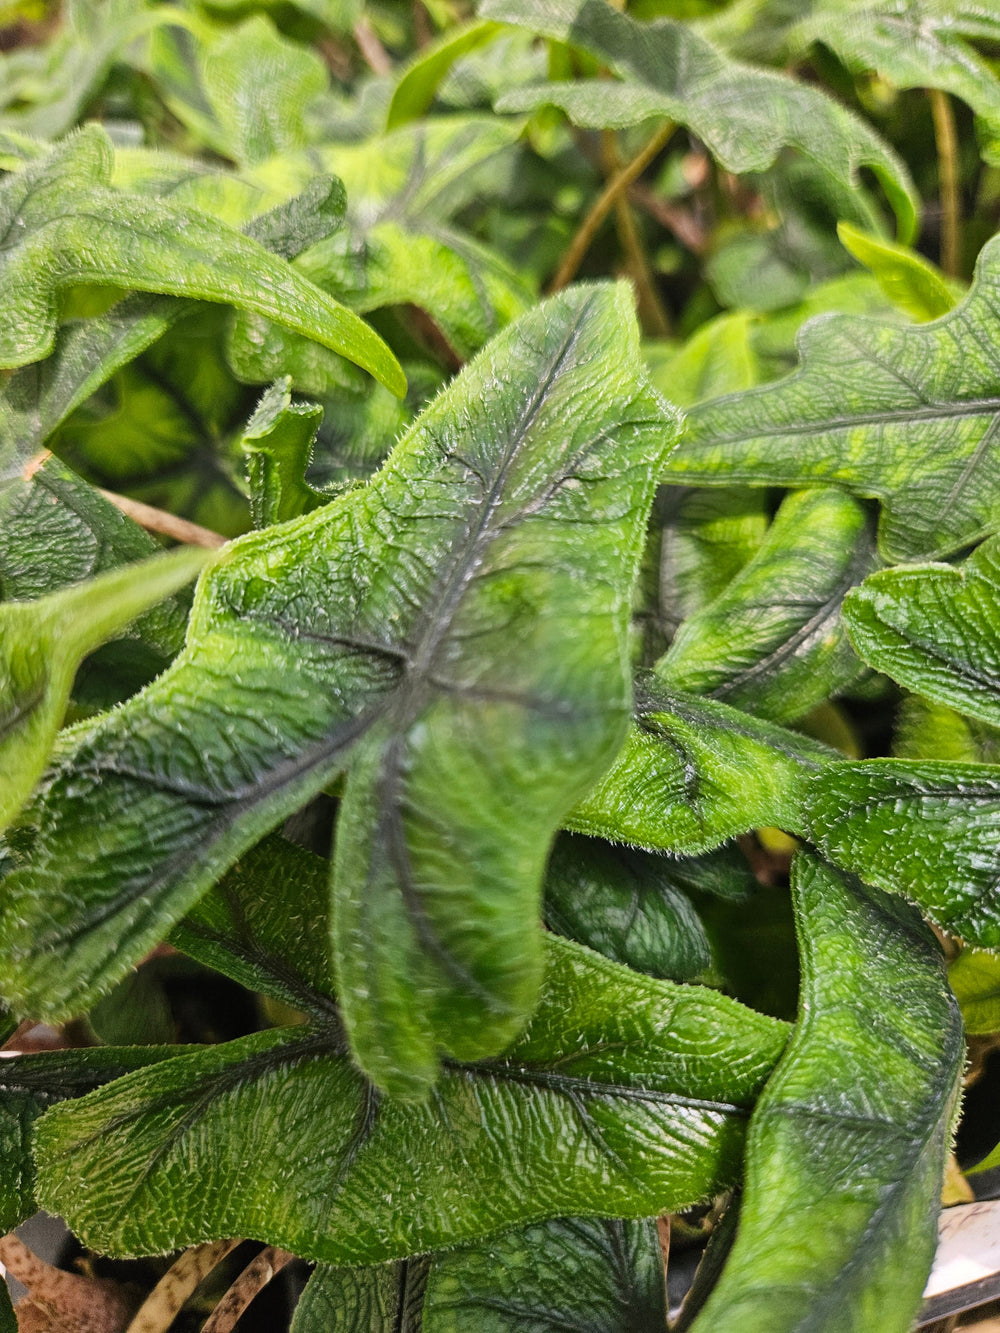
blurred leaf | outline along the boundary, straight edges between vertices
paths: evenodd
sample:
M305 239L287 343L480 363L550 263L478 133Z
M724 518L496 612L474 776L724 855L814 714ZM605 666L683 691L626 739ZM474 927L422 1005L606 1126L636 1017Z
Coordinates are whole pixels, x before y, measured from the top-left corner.
M736 1241L718 1284L692 1328L692 1333L733 1327L749 1333L797 1329L908 1333L936 1250L938 1203L965 1062L961 1022L945 980L939 946L912 910L870 892L808 853L800 853L792 873L804 977L799 1023L754 1112L747 1144L746 1186Z
M849 253L873 273L882 289L895 305L917 322L932 320L948 313L965 294L964 286L949 281L930 262L913 250L864 233L846 222L838 224L838 236Z
M538 1008L527 1030L502 1057L479 1065L448 1064L431 1101L418 1105L380 1097L347 1057L336 1025L267 1031L172 1059L45 1116L35 1134L41 1203L61 1213L86 1245L119 1255L168 1250L210 1236L250 1235L325 1263L374 1263L476 1239L554 1216L596 1213L645 1217L710 1197L738 1174L745 1118L786 1039L787 1028L703 987L677 986L633 973L551 935L546 940L547 977ZM89 1187L98 1169L102 1188Z
M963 716L945 705L938 704L911 694L903 700L899 711L893 749L893 756L906 759L930 759L953 760L965 763L1000 764L1000 730Z
M971 1035L988 1035L1000 1030L1000 960L995 953L966 946L949 966L948 976L951 987L960 1005L966 1031Z
M395 87L386 120L386 130L392 130L423 115L430 108L439 85L456 61L470 52L490 44L503 31L502 24L479 20L449 30L434 42L421 50L410 62Z
M811 322L800 334L801 369L787 380L692 409L682 442L666 461L665 480L698 483L799 486L836 483L855 495L882 501L878 545L889 561L944 555L993 531L1000 509L994 435L1000 393L994 307L1000 271L1000 241L983 249L970 295L951 313L929 325L911 327L846 315Z

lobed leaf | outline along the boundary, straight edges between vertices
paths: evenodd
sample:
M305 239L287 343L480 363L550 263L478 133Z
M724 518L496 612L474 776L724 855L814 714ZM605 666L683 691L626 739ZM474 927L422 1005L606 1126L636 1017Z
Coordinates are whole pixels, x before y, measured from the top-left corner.
M927 325L912 327L855 316L834 316L809 323L800 334L801 369L780 383L696 407L689 414L685 437L666 465L666 480L700 484L788 485L836 484L858 496L880 500L879 548L889 562L943 556L996 529L1000 512L995 436L1000 406L1000 356L994 325L1000 275L1000 241L986 245L978 261L976 280L967 298L949 314Z
M809 836L832 864L855 873L875 887L910 898L934 923L974 944L989 948L1000 948L1000 907L998 903L998 833L1000 829L1000 768L983 764L921 762L888 759L835 764L815 779L804 805Z
M911 1328L937 1243L936 1214L965 1064L961 1019L946 983L939 946L911 909L870 891L809 853L799 853L792 874L803 975L800 1017L787 1048L753 1112L747 1146L746 1186L736 1241L717 1285L691 1331L738 1329L745 1333L791 1330L904 1333Z
M358 363L398 394L406 388L401 369L386 345L357 317L254 242L202 213L110 189L111 145L96 124L76 133L48 156L32 162L0 184L0 232L8 238L0 264L5 301L0 326L0 367L18 367L47 356L55 342L59 292L75 283L97 283L230 304L273 319Z
M498 338L424 413L373 480L318 512L233 543L199 589L184 654L154 684L99 724L62 758L30 818L39 830L25 861L6 881L7 909L0 921L4 995L33 1012L68 1014L91 1002L146 952L242 852L349 765L333 875L337 907L334 949L346 1022L357 1058L381 1086L412 1094L430 1086L438 1049L465 1059L498 1051L519 1031L534 1003L540 969L539 892L548 844L565 815L614 755L628 717L627 607L657 465L672 438L676 420L637 376L636 329L626 287L576 288L537 308Z
M36 1129L37 1192L43 1206L61 1213L86 1245L114 1254L149 1254L213 1237L243 1235L282 1245L301 1256L338 1264L375 1263L453 1245L560 1215L648 1216L707 1197L731 1181L739 1170L744 1120L786 1039L786 1027L705 988L678 986L633 974L574 944L546 938L547 980L532 1023L502 1058L475 1065L448 1064L431 1100L421 1105L381 1097L347 1058L337 1026L273 1030L179 1056L47 1114Z
M803 804L811 780L836 754L818 743L725 705L672 691L654 681L642 681L636 702L635 722L615 763L571 814L566 825L573 830L641 847L688 856L703 853L752 828L774 826L799 834L804 828Z
M683 622L668 651L653 668L654 676L667 687L723 700L756 715L778 721L793 720L850 684L863 671L840 622L843 597L875 566L874 529L862 505L833 487L797 492L784 500L759 549L714 600Z
M839 182L857 184L857 173L864 166L877 175L895 211L902 240L911 239L916 219L913 189L905 166L866 124L824 94L791 78L733 61L687 25L669 18L643 24L597 0L487 0L478 7L481 17L520 26L553 40L584 48L617 75L619 82L554 82L510 90L497 101L497 111L528 111L547 104L559 105L575 124L588 128L623 128L659 115L690 128L725 169L736 173L761 172L772 166L783 147L796 148L816 169Z
M1000 721L1000 538L983 543L962 565L919 565L880 571L848 595L843 615L852 642L865 661L911 690L995 727Z

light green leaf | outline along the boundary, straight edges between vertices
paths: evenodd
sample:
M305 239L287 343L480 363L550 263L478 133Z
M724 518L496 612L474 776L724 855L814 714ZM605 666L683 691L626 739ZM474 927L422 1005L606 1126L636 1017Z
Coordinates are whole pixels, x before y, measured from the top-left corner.
M31 602L0 602L0 774L0 829L5 828L27 800L45 766L68 702L75 672L83 658L143 612L190 581L206 563L208 551L186 548L134 565L128 565Z
M803 828L803 802L812 776L837 756L823 745L722 704L671 691L651 679L638 682L634 725L615 763L568 818L567 825L573 830L641 847L688 856L705 852L750 829L773 825L798 834Z
M857 171L866 166L878 177L896 213L901 240L909 241L916 227L915 197L905 166L865 123L816 89L785 76L732 61L687 25L667 18L643 25L598 0L488 0L479 7L480 16L522 26L550 39L585 48L618 76L619 83L596 83L592 80L531 85L510 91L496 103L499 111L527 111L549 103L560 106L575 124L588 128L623 128L658 115L690 128L725 169L737 173L766 171L785 147L795 148L817 168L842 183L857 182Z
M759 382L761 377L752 341L752 331L758 317L751 312L738 311L719 315L703 324L679 349L647 344L645 349L650 366L650 381L671 401L684 408L721 395L750 388Z
M976 113L983 157L994 165L1000 162L1000 84L987 58L980 57L968 39L1000 40L1000 17L988 6L936 0L893 0L864 8L829 2L790 31L788 45L801 52L813 41L823 42L855 75L875 71L898 88L938 88L962 100Z
M290 380L286 378L273 384L265 393L242 435L241 446L246 457L251 494L251 508L255 527L263 528L309 513L330 500L305 482L305 473L311 457L317 430L323 416L323 407L312 403L292 402Z
M149 1047L116 1049L108 1047L46 1052L4 1058L0 1070L0 1216L0 1229L6 1234L37 1211L34 1194L35 1172L31 1150L31 1140L34 1124L47 1108L63 1099L79 1097L129 1072L177 1054L177 1048ZM0 1280L0 1293L5 1288Z
M263 1032L168 1061L46 1115L36 1131L39 1201L62 1215L87 1246L118 1255L160 1252L212 1236L245 1235L281 1245L304 1257L339 1264L374 1263L474 1240L558 1215L650 1216L712 1195L738 1174L745 1118L786 1039L786 1027L705 988L674 985L635 974L567 941L546 938L547 981L531 1025L503 1057L478 1065L447 1065L432 1100L420 1105L381 1097L344 1054L340 1029L333 1025Z
M1000 240L983 249L971 293L953 312L926 326L909 326L850 316L836 316L812 322L800 334L801 369L775 385L724 398L691 410L684 439L668 460L665 479L699 484L789 485L836 484L856 495L881 500L879 546L888 561L945 555L992 532L1000 521L1000 491L994 438L1000 401L1000 351L994 310L1000 284Z
M887 760L835 764L815 779L806 801L805 815L810 837L829 860L879 888L911 899L933 922L973 944L1000 949L1000 902L998 896L998 835L1000 831L1000 768L991 765Z
M458 59L489 44L503 31L502 24L486 21L474 21L459 27L450 29L434 42L421 50L411 61L396 84L386 118L386 129L391 130L420 117L428 111L441 82Z
M295 265L304 275L361 313L387 306L412 304L428 314L458 359L470 357L502 326L525 310L534 296L534 286L502 256L454 223L455 215L475 201L501 193L512 177L519 124L474 116L449 116L418 122L356 144L331 144L300 155L284 155L258 167L254 177L270 190L300 190L320 167L342 179L348 192L347 231L307 251ZM328 391L331 359L321 348L306 343L252 315L238 315L228 351L236 374L249 382L266 382L291 373L296 389L320 395Z
M1000 1031L1000 958L994 953L966 946L950 965L948 971L949 983L960 1005L966 1031L971 1035L987 1035Z
M917 322L932 320L948 313L965 293L965 288L956 283L950 283L938 269L916 251L865 233L845 222L840 222L837 229L839 238L849 253L873 273L882 289L894 304Z
M1000 764L1000 730L961 715L947 706L935 703L916 695L909 695L903 700L899 711L893 747L893 756L905 759L953 760L965 763Z
M0 328L0 366L17 367L47 356L54 346L60 291L74 284L96 283L231 304L271 318L357 362L396 392L406 389L401 370L389 349L361 320L250 239L200 213L110 189L111 145L97 125L82 130L52 152L0 184L0 231L18 239L4 251L0 265L5 301Z
M259 14L230 29L215 29L203 23L160 28L150 41L149 74L171 111L197 134L203 145L243 166L251 166L275 155L303 149L308 141L305 118L310 103L328 88L329 74L319 54L280 35L269 18Z
M337 839L335 952L346 1022L358 1060L379 1083L398 1092L424 1092L433 1079L437 1049L467 1059L504 1049L532 1010L540 969L539 894L548 845L567 812L614 757L628 719L627 614L657 466L672 440L676 419L641 379L631 294L625 286L578 287L536 308L503 334L423 414L370 484L299 520L234 542L198 590L185 652L155 683L97 726L61 759L30 819L39 832L26 863L5 881L8 909L0 921L4 994L32 1012L68 1014L89 1003L140 958L242 852L349 765Z
M545 880L544 915L547 926L559 934L585 944L613 960L653 976L686 981L707 969L710 959L708 941L694 906L686 893L685 861L679 862L595 840L564 834L557 840L551 854ZM697 883L698 868L695 861L691 873Z
M754 1111L747 1146L746 1186L736 1241L719 1282L691 1333L802 1331L908 1333L936 1250L938 1203L965 1062L961 1021L945 980L939 946L911 909L877 894L801 852L792 871L804 979L799 1020L788 1046Z
M524 1333L661 1333L667 1328L663 1260L654 1220L559 1219L504 1234L486 1243L387 1266L340 1268L320 1264L310 1280L296 1309L290 1333L469 1333Z
M987 541L961 565L919 565L880 571L848 596L844 609L845 622L856 649L868 663L913 691L995 727L1000 723L1000 538Z
M832 487L795 493L784 500L759 550L712 603L692 615L681 626L667 653L654 667L654 674L667 688L707 695L774 721L792 721L849 685L863 670L845 634L839 611L845 594L875 566L874 529L862 505Z

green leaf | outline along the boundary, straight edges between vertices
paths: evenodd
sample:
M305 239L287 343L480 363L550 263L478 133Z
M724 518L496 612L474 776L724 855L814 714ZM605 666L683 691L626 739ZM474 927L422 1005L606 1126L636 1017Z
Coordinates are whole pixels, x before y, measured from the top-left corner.
M910 1330L936 1248L938 1203L965 1062L961 1020L947 986L938 944L912 911L877 894L801 852L792 871L803 971L800 1017L790 1042L753 1113L747 1147L746 1186L736 1241L719 1282L691 1332L738 1328L743 1333L773 1333L773 1329L902 1332Z
M0 1066L0 1228L6 1234L38 1210L34 1195L35 1171L31 1151L31 1139L35 1122L47 1108L66 1098L76 1098L125 1074L177 1054L177 1048L142 1047L138 1048L94 1048L45 1052L5 1058Z
M230 29L213 29L203 23L160 28L150 42L150 75L171 111L194 132L205 146L243 166L251 166L275 155L297 151L308 143L306 116L310 103L328 88L329 74L319 54L282 36L267 17L259 14Z
M654 1220L557 1219L503 1235L483 1244L388 1266L348 1268L319 1265L297 1307L291 1333L464 1333L474 1327L478 1333L595 1333L661 1333L667 1327L663 1261Z
M788 44L801 52L810 42L819 41L831 49L851 72L861 75L875 70L899 89L938 88L964 101L977 115L982 157L995 165L1000 161L1000 84L988 60L979 56L967 38L984 38L995 44L1000 38L1000 20L989 6L922 0L891 0L887 3L862 8L834 3L823 5L818 13L793 27Z
M800 492L785 498L759 550L712 603L692 615L681 626L667 654L654 666L654 676L670 689L709 695L776 722L793 720L850 684L863 671L841 624L840 608L845 594L875 566L874 529L862 505L832 487Z
M752 312L738 311L720 315L706 322L679 349L666 345L661 352L656 344L647 344L645 350L650 366L650 381L671 401L684 408L715 397L753 387L761 378L752 342L752 330L757 318Z
M246 458L251 495L251 508L255 527L263 528L309 513L330 500L305 482L305 473L310 460L317 431L323 416L323 407L312 403L292 402L290 380L286 378L273 384L265 393L247 425L240 442Z
M726 170L739 173L766 171L785 147L795 148L818 169L841 183L855 182L862 166L871 170L880 181L896 213L901 240L908 241L916 228L915 200L906 167L866 124L819 91L782 75L734 62L685 24L666 18L644 25L597 0L488 0L479 7L480 16L522 26L550 39L582 47L601 60L621 80L612 84L587 81L547 83L510 91L497 102L498 111L527 111L549 103L560 106L575 124L588 128L623 128L659 115L689 128Z
M998 900L998 833L1000 829L1000 768L979 764L886 760L835 764L815 779L806 801L805 815L810 837L829 860L879 888L908 897L936 924L972 943L989 948L1000 948L1000 904Z
M567 812L614 757L628 718L627 612L657 466L675 431L675 418L641 380L632 299L626 286L578 287L535 309L497 339L424 413L370 483L312 515L233 543L198 590L185 652L154 684L96 727L60 760L30 818L39 831L28 859L6 882L8 909L0 921L5 995L34 1012L69 1014L90 1003L150 948L242 851L349 766L337 837L335 953L347 1026L359 1062L379 1083L398 1092L423 1092L433 1079L436 1048L465 1059L502 1050L532 1011L540 969L539 892L548 844Z
M952 760L968 763L1000 764L1000 730L961 715L952 709L914 695L909 695L903 699L899 712L893 747L893 756L905 759L929 759Z
M110 189L111 145L101 128L89 125L47 156L23 168L0 185L0 231L18 239L4 250L0 266L6 302L0 327L0 367L17 367L47 356L53 347L58 319L58 293L75 283L98 283L230 304L269 317L357 362L398 394L406 388L402 373L390 350L362 321L256 243L201 213Z
M685 892L685 864L595 840L564 834L558 839L551 854L545 881L544 915L547 926L563 936L585 944L613 960L653 976L686 981L707 969L710 961L709 944L695 908Z
M839 238L849 253L873 273L882 289L894 304L917 322L932 320L948 313L965 293L964 287L948 282L938 269L916 251L867 234L845 222L840 222L837 229Z
M705 852L755 827L776 826L796 834L804 830L803 802L812 776L837 756L823 745L722 704L673 691L647 679L638 685L634 725L615 763L573 811L566 824L573 830L644 848L689 856Z
M471 52L490 44L503 30L502 25L488 21L475 21L449 30L434 42L422 49L411 61L396 84L386 117L386 130L391 130L420 117L430 108L439 85L456 61Z
M995 953L966 946L950 965L948 971L949 983L960 1005L966 1031L971 1035L987 1035L1000 1031L1000 960Z
M9 1292L5 1284L0 1284L0 1333L18 1333L17 1317L12 1304Z
M843 616L853 644L864 660L911 690L995 727L1000 721L1000 538L983 543L971 557L958 566L928 564L880 571L847 597Z
M136 565L129 565L30 602L0 602L0 773L0 829L6 827L24 804L43 771L65 711L77 668L84 657L147 609L189 582L207 562L207 551L185 547Z
M472 203L502 191L513 169L519 124L477 116L447 116L405 126L356 144L330 144L297 156L283 156L259 167L254 177L268 187L288 192L304 187L320 166L343 180L348 194L347 230L303 254L295 266L311 280L360 312L409 303L428 313L456 357L466 360L506 323L526 310L535 294L532 283L496 251L455 224L455 215ZM329 355L253 315L239 315L236 320L228 352L236 374L249 382L266 382L291 373L296 389L322 395L329 385Z
M1000 241L984 247L971 293L954 311L931 324L916 327L851 316L836 316L810 323L800 334L801 370L778 383L692 409L683 440L667 461L665 479L700 484L799 486L836 483L853 494L882 501L878 546L889 562L945 555L994 531L1000 518L994 431L1000 395L1000 376L994 312L1000 275Z
M245 1235L282 1245L307 1258L338 1264L374 1263L473 1240L558 1215L650 1216L709 1196L734 1179L739 1167L745 1116L786 1040L786 1027L705 988L679 986L634 974L580 947L550 936L546 940L547 980L532 1023L503 1057L478 1065L447 1065L432 1100L420 1105L380 1097L345 1055L337 1026L273 1030L180 1056L45 1115L36 1132L39 1201L62 1215L87 1246L118 1255L159 1252L212 1236Z

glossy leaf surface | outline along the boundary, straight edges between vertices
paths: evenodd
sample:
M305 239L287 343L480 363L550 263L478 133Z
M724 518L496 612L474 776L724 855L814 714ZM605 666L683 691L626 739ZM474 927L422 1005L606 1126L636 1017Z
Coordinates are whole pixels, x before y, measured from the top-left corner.
M372 482L310 516L234 543L200 588L184 653L166 674L86 737L52 774L34 819L42 830L26 864L7 880L9 909L2 921L6 991L20 1006L69 1013L105 990L188 909L234 858L350 763L334 871L338 908L335 950L348 1029L364 1068L397 1091L427 1089L439 1047L466 1058L503 1049L531 1011L539 975L538 894L548 843L567 811L614 755L627 720L626 617L656 465L673 437L674 419L636 376L635 330L626 288L599 287L566 293L524 318L434 401ZM502 789L504 819L493 818Z
M990 948L1000 947L1000 903L998 899L998 833L1000 829L1000 768L983 764L874 760L859 764L839 763L817 778L808 797L806 813L809 835L829 860L879 888L904 895L917 904L936 924L974 944Z
M874 529L861 505L833 487L795 493L783 502L758 551L713 602L684 621L665 656L654 666L654 675L669 688L707 695L775 721L794 720L850 683L863 670L841 624L840 609L845 594L875 566Z
M946 983L939 946L911 908L873 892L809 854L800 852L792 872L803 975L800 1018L784 1055L755 1109L748 1138L746 1186L737 1238L719 1283L693 1327L697 1333L736 1328L749 1333L801 1330L906 1332L911 1327L937 1243L936 1213L964 1064L961 1019Z
M852 641L864 660L909 689L995 727L1000 725L1000 538L988 541L960 565L916 565L881 571L849 595L843 612Z
M866 125L823 94L790 78L733 61L686 25L669 19L642 24L597 0L488 0L479 7L480 16L523 26L546 37L587 49L619 77L617 83L556 82L512 90L496 103L499 111L523 111L547 104L559 105L576 124L589 128L623 128L659 115L690 128L725 169L738 173L764 171L785 147L796 148L820 171L843 183L855 182L860 167L870 168L879 178L894 207L904 240L912 235L915 217L908 174L899 159Z
M231 304L268 317L354 360L399 394L406 388L402 372L387 346L355 315L323 293L253 241L200 213L110 189L112 154L107 136L96 126L82 130L51 153L6 179L0 187L0 229L18 240L4 250L1 268L5 298L0 345L0 366L17 367L42 358L52 350L58 316L58 292L75 283L96 283Z
M1000 241L984 247L970 295L951 313L928 325L912 327L865 318L836 316L807 325L798 339L802 365L796 374L772 386L724 398L691 410L684 440L667 463L667 480L699 483L799 486L834 482L856 495L881 500L879 546L890 562L945 555L996 529L1000 504L995 433L1000 401L1000 375L994 311L1000 282Z
M649 849L694 856L753 828L772 825L794 833L803 831L803 802L809 780L836 755L823 745L725 705L674 692L653 681L643 683L637 699L635 723L617 760L570 816L568 826L578 831Z
M270 1031L177 1057L45 1116L36 1135L40 1201L57 1205L84 1243L116 1254L157 1252L213 1236L244 1235L278 1243L302 1256L339 1264L378 1262L470 1240L558 1215L648 1216L713 1194L738 1173L745 1117L786 1040L786 1027L713 992L640 977L574 944L547 937L547 980L531 1024L502 1058L471 1066L448 1064L431 1100L420 1106L380 1097L344 1054L339 1029L333 1025Z

